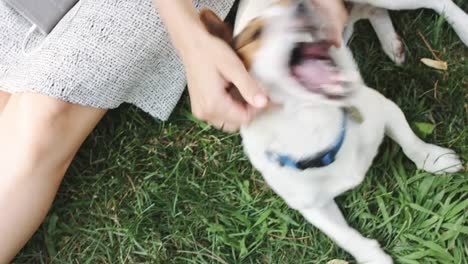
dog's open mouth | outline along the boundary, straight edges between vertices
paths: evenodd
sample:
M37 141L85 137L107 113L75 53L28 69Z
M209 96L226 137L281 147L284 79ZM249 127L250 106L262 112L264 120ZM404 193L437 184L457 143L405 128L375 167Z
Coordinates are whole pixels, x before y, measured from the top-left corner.
M325 95L328 99L340 99L346 96L343 92L340 72L330 56L329 51L331 44L324 42L299 42L293 50L291 55L290 64L290 72L293 78L297 81L308 91Z

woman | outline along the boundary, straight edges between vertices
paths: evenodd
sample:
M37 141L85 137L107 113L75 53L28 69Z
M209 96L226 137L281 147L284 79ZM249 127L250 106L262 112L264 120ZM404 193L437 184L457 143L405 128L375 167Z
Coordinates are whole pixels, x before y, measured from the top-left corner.
M36 45L41 45L40 49L30 54L22 54L22 45L29 27L27 21L0 1L0 40L0 131L0 263L8 262L25 244L43 220L55 196L61 181L77 150L108 109L114 108L124 102L132 103L155 117L166 120L180 96L187 80L193 113L197 117L226 131L236 131L241 125L249 122L255 114L268 104L267 96L247 72L240 61L227 45L206 33L198 18L196 8L208 7L224 17L235 0L195 0L195 5L189 0L153 0L159 12L155 11L150 0L123 0L113 1L83 0L66 15L45 40L37 36L26 43L31 43L33 50ZM346 17L341 0L310 0L317 2L328 16L336 18L329 30L331 38L338 43ZM230 81L237 86L248 105L239 104L228 95L224 89ZM176 51L172 49L161 20L166 25ZM177 59L176 50L181 59Z

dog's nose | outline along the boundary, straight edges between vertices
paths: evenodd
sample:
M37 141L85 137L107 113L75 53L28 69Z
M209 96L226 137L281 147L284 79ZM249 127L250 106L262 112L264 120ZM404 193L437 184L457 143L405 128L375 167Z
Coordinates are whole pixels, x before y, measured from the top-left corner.
M307 14L307 3L306 5L305 1L300 1L297 6L297 7L296 11L298 15L302 15Z

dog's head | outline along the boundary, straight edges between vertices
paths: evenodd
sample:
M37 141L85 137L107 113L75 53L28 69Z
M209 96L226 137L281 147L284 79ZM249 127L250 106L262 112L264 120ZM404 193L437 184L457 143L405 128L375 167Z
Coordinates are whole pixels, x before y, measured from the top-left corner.
M336 49L326 40L322 29L324 24L314 7L307 1L281 0L268 8L258 17L251 21L234 39L230 30L218 17L208 10L201 11L201 19L210 33L219 37L230 43L244 63L246 67L266 88L273 101L280 103L303 101L337 104L342 104L360 85L353 85L361 80L351 55L346 48Z

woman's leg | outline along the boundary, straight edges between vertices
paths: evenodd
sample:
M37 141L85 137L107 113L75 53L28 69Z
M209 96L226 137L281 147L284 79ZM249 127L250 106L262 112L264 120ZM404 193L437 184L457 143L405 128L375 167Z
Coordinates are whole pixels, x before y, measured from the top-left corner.
M0 118L0 241L0 264L10 261L29 239L41 223L46 215L55 196L64 174L81 144L106 112L105 110L79 106L41 95L29 93L12 95Z
M3 111L3 110L5 107L9 99L11 94L1 91L0 92L0 115Z

